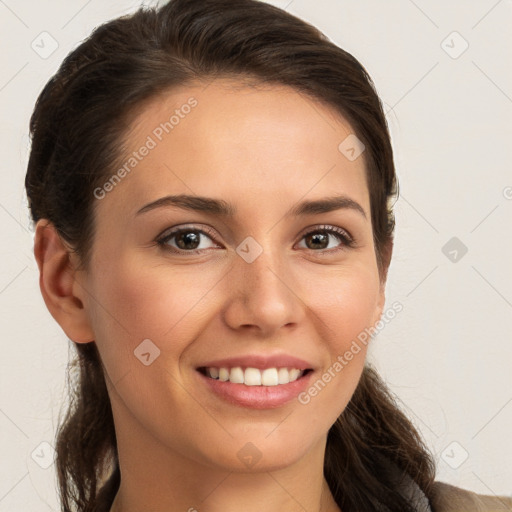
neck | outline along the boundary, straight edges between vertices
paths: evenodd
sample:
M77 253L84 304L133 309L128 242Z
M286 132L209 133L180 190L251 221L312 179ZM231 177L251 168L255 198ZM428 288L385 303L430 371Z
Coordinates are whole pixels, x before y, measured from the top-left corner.
M121 483L110 512L138 512L142 510L168 511L179 510L190 512L205 510L212 512L228 512L238 510L246 512L295 512L302 509L311 512L340 512L331 493L323 474L323 468L326 438L318 443L301 459L293 464L276 470L241 472L202 463L171 450L160 443L146 431L129 428L127 423L123 423L123 428L117 430L118 451L121 476Z
M268 472L264 478L253 477L248 485L248 478L243 479L238 475L231 473L221 475L217 474L217 486L210 487L209 492L203 484L196 492L188 489L189 493L181 493L171 492L165 497L161 495L163 490L159 489L159 495L147 499L148 493L128 492L128 485L123 481L109 512L130 512L144 510L157 510L162 511L181 510L189 512L197 512L201 510L207 510L211 512L228 512L238 510L253 512L264 510L268 512L295 512L300 509L312 512L340 512L339 508L335 502L325 479L319 489L312 488L310 482L302 489L307 489L307 493L301 492L297 489L287 489L278 478L277 472Z

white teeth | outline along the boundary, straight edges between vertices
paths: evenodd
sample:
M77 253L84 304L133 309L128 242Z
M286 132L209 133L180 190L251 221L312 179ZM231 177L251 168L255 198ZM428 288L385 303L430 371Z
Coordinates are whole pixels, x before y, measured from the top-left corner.
M289 383L290 379L289 371L285 368L279 368L278 373L278 383L281 384L285 384Z
M244 381L243 383L248 386L252 386L261 385L261 372L259 369L253 368L246 368L244 375ZM232 382L231 380L230 378L230 382Z
M297 380L297 379L300 375L300 370L296 369L291 369L289 372L290 383L291 382Z
M268 368L270 369L265 369L261 374L261 381L264 386L273 386L278 385L278 372L276 368Z
M241 367L236 367L231 369L230 374L230 379L229 377L230 382L235 383L244 383L244 373Z
M222 381L228 381L232 383L244 384L248 386L274 386L284 384L295 381L304 374L304 370L300 370L295 368L269 368L262 370L255 368L249 367L244 370L240 367L235 367L230 369L225 367L217 368L209 366L206 370L206 374L212 378Z

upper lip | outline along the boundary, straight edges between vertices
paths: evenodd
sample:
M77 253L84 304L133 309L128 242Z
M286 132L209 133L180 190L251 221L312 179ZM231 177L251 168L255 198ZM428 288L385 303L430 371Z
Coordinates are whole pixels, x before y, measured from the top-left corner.
M209 361L202 364L197 368L213 367L220 368L249 367L261 369L272 368L295 368L300 370L313 369L312 364L302 359L286 354L271 355L259 354L250 354L242 356Z

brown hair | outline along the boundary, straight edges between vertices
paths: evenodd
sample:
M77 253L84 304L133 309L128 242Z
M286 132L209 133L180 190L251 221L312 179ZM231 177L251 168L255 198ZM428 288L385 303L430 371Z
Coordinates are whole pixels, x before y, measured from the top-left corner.
M121 145L134 113L150 99L177 86L223 77L287 86L329 106L346 119L366 148L364 153L376 255L381 279L385 281L391 253L395 219L389 201L398 194L390 136L382 106L368 73L354 57L332 43L318 29L280 9L256 0L172 0L158 8L141 7L138 11L103 24L66 57L57 73L49 80L39 96L30 122L32 144L25 183L33 222L47 218L78 255L83 268L88 268L94 235L95 189L103 184L122 161ZM399 408L395 400L373 368L367 365L348 406L330 429L327 442L324 471L333 496L343 511L399 510L403 512L416 510L412 500L398 490L400 482L389 469L394 467L412 479L429 498L435 471L433 460L415 428ZM96 343L84 344L76 344L77 356L70 368L78 373L76 381L69 380L71 403L56 436L57 468L63 512L108 510L121 482L112 412Z

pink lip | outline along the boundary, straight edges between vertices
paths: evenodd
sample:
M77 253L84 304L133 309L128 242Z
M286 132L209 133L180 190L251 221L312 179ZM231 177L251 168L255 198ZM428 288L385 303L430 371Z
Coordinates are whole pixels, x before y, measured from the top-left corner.
M287 384L272 386L247 386L243 384L230 383L229 381L220 381L206 376L199 372L195 372L202 381L207 385L209 390L213 392L218 396L228 402L235 405L255 409L270 409L279 407L289 402L306 389L311 380L312 376L315 372L310 371L296 380Z
M260 369L273 368L295 368L300 370L313 369L313 365L306 361L286 354L274 355L264 355L255 354L251 355L248 355L205 362L196 368L214 367L218 368L223 367L227 368L240 367L244 368L249 367Z

